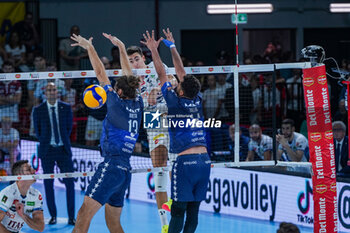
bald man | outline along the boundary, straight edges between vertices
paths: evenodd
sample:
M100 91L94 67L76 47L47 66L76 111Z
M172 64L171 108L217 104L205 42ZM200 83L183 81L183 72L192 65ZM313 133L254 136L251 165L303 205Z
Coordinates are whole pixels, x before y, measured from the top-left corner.
M249 143L248 146L248 155L246 161L263 160L271 160L272 156L272 138L266 135L262 134L262 131L260 126L256 124L253 124L249 129L250 138L251 138Z

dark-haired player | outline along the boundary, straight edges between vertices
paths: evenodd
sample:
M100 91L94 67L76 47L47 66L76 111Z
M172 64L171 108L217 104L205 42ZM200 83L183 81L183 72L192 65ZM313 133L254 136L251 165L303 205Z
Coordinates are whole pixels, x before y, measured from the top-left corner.
M205 132L203 128L189 127L182 127L178 126L169 128L170 142L170 152L179 154L172 167L171 188L171 197L173 201L171 209L171 219L168 233L176 233L181 232L183 228L185 233L195 232L198 222L198 215L200 202L205 199L210 173L210 160L207 152L205 136ZM194 76L186 74L182 61L176 49L172 34L168 29L163 31L167 39L162 41L171 49L172 58L179 81L178 85L175 90L166 77L166 72L162 64L157 48L161 40L155 41L153 31L152 36L147 32L144 36L146 45L152 53L152 58L156 69L160 79L162 93L168 107L168 117L175 116L171 121L185 121L193 119L204 121L202 110L202 99L199 92L201 87L200 83ZM186 221L184 225L184 218L186 212ZM183 117L187 115L193 118Z
M71 46L80 46L88 51L89 58L100 84L107 91L107 115L103 122L103 128L100 143L102 151L102 157L104 157L104 161L100 163L89 185L82 205L78 213L76 225L73 232L87 232L92 218L101 207L105 204L105 216L107 226L110 232L124 232L120 222L120 217L124 200L125 191L130 184L131 178L130 167L130 160L138 135L143 109L143 102L141 97L136 94L139 87L139 79L135 76L133 76L126 52L125 45L116 37L104 33L103 35L119 48L121 61L121 65L124 76L119 77L113 89L106 73L104 66L99 58L95 49L92 43L92 37L88 40L80 36L73 35L71 39L77 42Z

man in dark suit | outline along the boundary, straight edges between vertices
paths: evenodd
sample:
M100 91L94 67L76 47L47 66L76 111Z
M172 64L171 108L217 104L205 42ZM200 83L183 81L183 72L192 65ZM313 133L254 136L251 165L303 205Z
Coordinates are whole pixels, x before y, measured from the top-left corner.
M70 105L60 101L58 101L57 88L53 82L48 82L45 92L47 101L36 107L33 112L33 117L35 132L40 144L39 146L38 155L41 160L42 167L45 174L54 172L55 163L59 168L61 173L73 172L72 152L71 151L70 137L72 126L72 111ZM65 178L63 181L66 187L66 192L68 215L69 219L67 224L74 225L75 221L74 215L75 211L75 204L74 181L72 178ZM45 179L44 182L46 196L46 200L51 217L49 224L56 224L57 210L56 208L53 184L54 180L52 179Z
M345 124L341 121L334 121L332 125L334 138L335 158L336 166L336 170L337 174L341 173L343 175L350 175L350 168L347 164L348 160L349 160L348 147L348 138L349 137L345 136L346 132L346 128Z

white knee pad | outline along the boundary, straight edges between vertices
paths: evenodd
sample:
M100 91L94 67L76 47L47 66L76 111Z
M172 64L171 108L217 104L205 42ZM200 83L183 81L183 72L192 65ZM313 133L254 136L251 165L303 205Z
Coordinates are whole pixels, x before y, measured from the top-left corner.
M159 171L161 172L156 172L152 173L154 174L155 192L167 192L167 180L168 182L167 172Z

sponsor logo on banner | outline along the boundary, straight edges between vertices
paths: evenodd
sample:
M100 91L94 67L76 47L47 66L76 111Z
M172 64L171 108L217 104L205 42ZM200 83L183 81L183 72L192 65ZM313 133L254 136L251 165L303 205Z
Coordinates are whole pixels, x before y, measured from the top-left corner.
M146 70L145 72L146 74L150 74L151 72L151 70Z
M326 84L327 80L326 75L322 75L318 76L317 80L319 84L323 85Z
M315 142L319 141L322 137L321 133L317 132L315 133L311 133L310 136L311 140Z
M16 78L18 79L21 78L21 74L16 74L15 77Z
M222 67L222 71L227 72L231 72L231 69L228 67Z
M191 72L194 73L200 73L200 68L191 68Z
M85 72L81 72L81 76L86 76L87 73Z
M302 214L297 214L297 218L299 223L313 224L314 220L314 219L312 215L314 213L307 214L309 213L312 199L311 194L312 196L313 192L312 188L308 179L306 179L305 182L305 190L300 192L299 192L298 196L297 201L298 208Z
M207 69L209 70L207 71L211 72L215 69L211 67Z
M39 77L39 75L35 73L34 74L30 74L30 78L34 79L38 79Z
M147 192L147 199L154 200L155 200L155 188L154 177L152 172L151 172L147 174L147 185L149 190Z
M327 190L327 186L323 184L319 185L317 185L316 188L316 192L322 194L326 192Z
M333 139L333 133L330 129L330 131L326 131L325 134L325 138L329 139Z
M309 78L311 77L307 78L304 78L303 80L303 84L308 87L312 86L314 83L314 82L313 78Z
M346 185L342 187L339 193L338 206L338 210L339 220L342 226L345 228L350 230L350 186L348 185Z
M5 80L6 79L6 75L2 74L0 74L0 80Z
M119 73L119 71L118 70L114 70L113 73L114 75L118 75Z
M48 75L49 77L53 77L54 75L54 73L49 73Z
M337 188L336 183L333 183L330 185L330 189L332 192L336 192L337 190Z
M63 72L63 77L72 77L72 72Z

